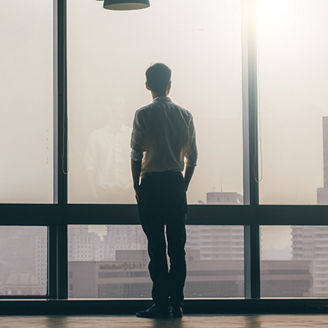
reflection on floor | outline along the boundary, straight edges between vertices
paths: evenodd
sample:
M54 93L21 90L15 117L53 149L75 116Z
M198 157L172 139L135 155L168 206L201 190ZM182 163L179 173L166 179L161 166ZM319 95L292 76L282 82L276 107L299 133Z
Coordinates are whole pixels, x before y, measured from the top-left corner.
M142 319L131 316L0 316L0 328L106 328L127 328L131 327L140 328L235 328L308 328L327 327L328 323L328 315L232 315L204 315L200 316L186 315L182 320L178 319L158 320L146 319Z

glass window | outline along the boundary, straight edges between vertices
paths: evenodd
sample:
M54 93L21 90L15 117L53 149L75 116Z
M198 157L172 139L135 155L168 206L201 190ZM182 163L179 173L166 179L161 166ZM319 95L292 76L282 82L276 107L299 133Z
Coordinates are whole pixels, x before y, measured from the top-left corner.
M265 226L261 228L261 289L263 297L328 297L328 226Z
M0 259L0 295L47 295L47 253L48 255L47 227L13 226L1 226L0 229Z
M69 229L69 297L76 298L92 297L117 298L151 298L151 282L148 271L148 259L146 238L140 226L103 226L71 225ZM187 226L187 235L186 256L188 270L185 291L185 298L204 297L208 298L215 297L244 297L244 267L243 263L244 249L243 226Z
M145 88L145 71L154 62L163 62L172 68L172 100L191 111L196 125L199 154L198 166L189 190L189 203L207 203L207 192L228 192L240 202L243 187L242 168L242 101L241 78L241 20L239 0L209 0L206 6L196 0L160 0L152 2L151 7L142 11L116 12L102 9L102 3L84 0L68 0L68 99L69 121L69 203L135 203L130 170L130 139L132 122L136 109L151 102L151 95ZM218 201L230 203L227 195Z
M0 151L1 155L0 170L0 202L7 203L53 203L53 5L53 1L35 0L27 1L19 0L15 1L1 2L0 9L0 35L2 51L0 53L0 111L1 115L0 126Z
M260 184L260 202L267 204L328 204L328 198L328 95L326 87L328 83L328 39L326 33L328 26L328 2L324 0L311 1L307 0L257 0L259 89L259 103L261 131L260 136L263 147L261 154L263 161L262 173L263 178Z

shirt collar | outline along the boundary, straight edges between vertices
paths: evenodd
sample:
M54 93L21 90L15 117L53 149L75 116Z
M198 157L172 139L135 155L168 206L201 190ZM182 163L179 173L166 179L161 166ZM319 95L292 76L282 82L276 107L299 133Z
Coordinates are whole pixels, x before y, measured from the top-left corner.
M152 101L157 102L172 102L170 98L171 97L165 96L159 96L157 97Z

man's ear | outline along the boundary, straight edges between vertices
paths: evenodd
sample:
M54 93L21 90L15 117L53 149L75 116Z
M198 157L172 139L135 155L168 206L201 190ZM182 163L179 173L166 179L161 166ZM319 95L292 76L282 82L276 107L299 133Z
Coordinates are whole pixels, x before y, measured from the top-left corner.
M145 83L146 87L147 90L151 90L149 86L148 82Z

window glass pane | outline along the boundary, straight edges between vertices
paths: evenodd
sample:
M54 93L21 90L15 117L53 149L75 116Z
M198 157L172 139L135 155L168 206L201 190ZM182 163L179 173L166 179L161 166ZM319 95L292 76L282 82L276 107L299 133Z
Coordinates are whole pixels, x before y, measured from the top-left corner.
M241 29L239 0L208 0L206 6L195 0L163 0L153 1L150 8L141 11L115 12L102 9L102 3L85 0L68 0L68 94L69 122L69 201L75 203L135 203L130 170L130 133L135 110L151 102L151 95L145 88L145 71L154 62L163 62L172 68L172 100L191 111L196 125L199 154L198 166L189 190L189 203L207 203L207 193L221 191L241 194L243 189L242 176L242 103L241 80Z
M261 291L263 297L328 297L328 226L266 226L261 228Z
M151 282L148 271L148 258L146 240L145 236L140 226L71 226L69 228L69 297L77 298L81 297L136 298L151 298ZM185 291L185 298L200 297L243 297L244 293L243 236L243 226L187 226L187 235L186 256L188 270Z
M7 226L1 226L0 229L0 259L0 295L46 295L47 293L47 227Z
M328 203L328 180L327 176L328 158L326 153L328 148L328 127L327 123L328 109L328 95L327 91L328 79L328 40L326 32L328 28L328 2L324 0L311 1L307 0L257 0L258 9L258 30L259 98L261 133L263 149L261 155L263 159L263 179L260 184L260 203L283 204L305 204Z
M17 1L2 1L0 5L0 38L1 42L0 63L0 151L1 155L0 170L0 202L9 203L34 203L45 202L49 203L53 201L53 1L35 0L27 1L19 0Z

